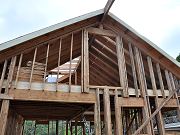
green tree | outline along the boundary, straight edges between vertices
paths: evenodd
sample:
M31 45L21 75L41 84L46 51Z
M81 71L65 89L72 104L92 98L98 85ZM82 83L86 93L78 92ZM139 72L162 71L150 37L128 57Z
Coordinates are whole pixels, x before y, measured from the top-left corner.
M177 61L180 62L180 53L176 58Z

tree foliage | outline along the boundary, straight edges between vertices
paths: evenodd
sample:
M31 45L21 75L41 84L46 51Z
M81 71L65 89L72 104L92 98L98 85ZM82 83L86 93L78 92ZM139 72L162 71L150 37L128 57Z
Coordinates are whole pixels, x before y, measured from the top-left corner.
M180 62L180 53L176 58L177 61Z

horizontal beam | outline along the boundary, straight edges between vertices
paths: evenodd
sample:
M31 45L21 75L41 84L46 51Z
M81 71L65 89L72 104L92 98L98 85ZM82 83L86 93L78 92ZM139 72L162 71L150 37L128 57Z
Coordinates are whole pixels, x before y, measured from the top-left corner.
M89 93L91 94L80 93L70 92L72 93L62 92L57 92L43 91L27 90L20 90L16 89L18 90L10 90L9 92L9 96L12 97L13 100L17 100L30 101L43 101L58 102L75 103L95 103L96 99L95 98L95 94Z
M143 98L139 98L133 97L126 98L118 97L118 101L120 106L125 107L144 107L144 102ZM170 99L164 106L163 108L174 108L178 107L176 101L176 99ZM158 98L158 102L161 103L164 99L165 98Z
M89 33L103 36L116 37L117 36L113 31L101 29L92 27L88 28L87 29L87 30Z

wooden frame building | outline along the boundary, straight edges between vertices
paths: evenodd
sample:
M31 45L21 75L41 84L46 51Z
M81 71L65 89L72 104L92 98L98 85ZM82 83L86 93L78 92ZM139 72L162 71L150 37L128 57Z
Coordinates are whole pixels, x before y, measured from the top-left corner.
M158 126L158 135L165 135L164 123L162 114L169 110L177 110L180 119L180 111L179 100L180 94L179 90L180 80L180 64L147 39L142 36L121 20L107 11L103 9L75 18L26 35L7 42L0 45L0 111L0 135L18 135L23 134L23 124L25 120L34 120L36 124L46 122L53 120L62 120L66 121L66 135L71 134L78 134L77 127L82 127L82 134L109 135L135 135L139 134L148 135L155 135L154 127ZM56 132L58 135L58 125Z

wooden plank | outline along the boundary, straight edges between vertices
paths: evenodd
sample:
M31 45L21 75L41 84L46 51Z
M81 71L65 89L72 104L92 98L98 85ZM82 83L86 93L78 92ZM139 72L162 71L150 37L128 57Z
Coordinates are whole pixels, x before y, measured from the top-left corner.
M9 95L11 97L15 100L22 100L29 101L27 100L34 101L45 101L60 102L77 103L95 103L96 99L95 96L96 98L95 94L89 93L90 94L82 93L77 93L73 92L69 93L65 92L58 92L42 91L33 91L35 90L28 91L24 90L20 90L16 89L18 90L10 90Z
M101 18L101 22L102 24L108 14L109 11L115 0L108 0L106 4L104 9L104 13L102 19Z
M47 45L46 57L45 66L44 77L43 81L44 79L44 87L46 82L47 68L48 64L49 50L49 42Z
M5 94L8 94L9 90L9 88L11 88L13 76L14 70L16 63L16 61L17 57L15 56L13 57L12 57L10 65L8 74L7 83L5 89Z
M30 86L29 89L31 89L32 78L33 76L34 66L36 59L37 52L37 48L36 46L34 53L33 61L31 71L30 77L30 81L28 82L30 82Z
M10 104L9 100L3 100L2 103L0 117L0 135L5 135L7 123L7 120L9 108L9 104Z
M83 65L84 63L84 79L83 77L84 81L84 92L87 93L89 92L89 87L88 89L89 81L89 52L88 37L88 32L85 28L83 35L84 33L84 48L83 46L84 52L84 57L83 61L84 59Z
M122 120L121 106L119 105L118 92L116 88L115 91L114 101L115 107L115 135L123 135L123 131Z
M147 60L149 69L151 81L153 90L153 92L155 95L155 105L157 109L159 106L158 97L157 92L156 81L154 75L153 66L152 65L152 61L150 57L148 55ZM163 117L161 111L161 109L157 114L157 118L158 130L160 135L165 135L165 130L164 126Z
M165 75L167 83L168 89L171 93L172 90L172 88L171 81L169 75L169 71L167 70L165 70Z
M17 83L18 79L21 66L23 56L22 52L19 59L19 62L17 71L15 83L14 87L16 88Z
M124 54L124 50L123 46L122 37L121 39L118 35L116 38L116 46L117 54L118 64L119 72L120 84L123 88L123 95L124 97L128 97L129 96L128 93L128 83L127 76L126 67Z
M160 85L161 92L163 97L166 98L164 90L164 83L163 83L161 71L159 63L156 63L156 67L158 75L158 77Z
M7 58L4 62L4 64L1 76L0 85L0 94L1 92L3 83L5 75L5 74L7 67Z
M59 42L59 48L58 61L58 67L57 76L56 89L57 89L58 88L59 76L60 70L59 72L60 68L61 56L61 50L62 42L62 38L59 39L60 44ZM56 90L56 91L57 91L58 90Z
M104 104L104 118L105 130L105 134L108 135L112 135L112 130L111 119L111 115L110 100L109 91L106 87L104 90L103 98Z
M164 108L177 108L178 107L177 104L176 99L173 98L169 100L163 107ZM163 98L158 98L158 102L161 103L163 100Z
M84 92L84 32L82 29L82 34L81 39L82 37L81 42L81 92Z
M71 81L72 75L71 77L72 73L71 70L72 66L71 68L72 64L72 60L73 46L73 34L72 32L71 39L70 52L70 58L69 71L69 92L71 92L71 85L72 81L71 83L72 79Z
M95 131L95 135L101 135L101 123L100 108L100 99L99 95L100 97L99 92L99 88L97 88L96 91L96 101L94 109L94 119Z
M98 35L112 37L116 37L117 35L113 32L109 30L102 29L98 28L90 27L91 28L87 28L88 33Z
M128 43L130 56L131 62L132 71L133 75L134 86L136 93L136 97L139 97L138 87L138 83L136 73L135 63L134 59L134 55L132 49L131 43Z
M144 107L145 103L144 104L143 98L139 98L131 97L128 98L118 97L118 100L119 106L126 107Z

